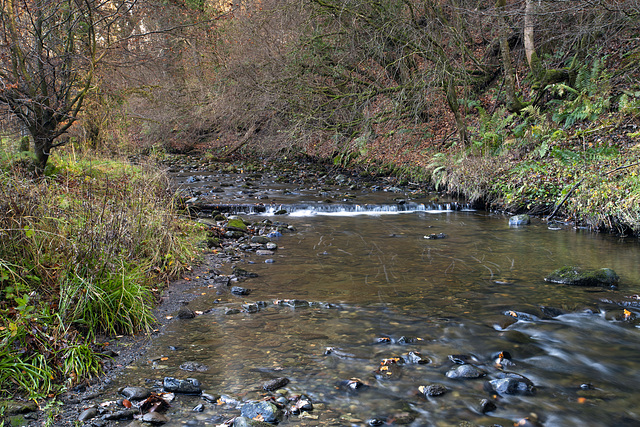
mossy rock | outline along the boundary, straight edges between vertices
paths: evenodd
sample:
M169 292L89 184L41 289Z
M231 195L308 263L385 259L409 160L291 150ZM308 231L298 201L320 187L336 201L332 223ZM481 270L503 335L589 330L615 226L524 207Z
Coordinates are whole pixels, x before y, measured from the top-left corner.
M27 401L15 400L0 400L0 406L6 415L22 414L37 411L38 407L36 402L32 400Z
M546 282L561 284L576 286L613 286L617 284L619 280L619 276L611 268L604 268L592 270L585 270L578 267L563 267L553 272L544 279Z
M237 218L235 219L231 219L229 220L227 225L227 229L230 230L240 231L247 232L247 226L242 219Z

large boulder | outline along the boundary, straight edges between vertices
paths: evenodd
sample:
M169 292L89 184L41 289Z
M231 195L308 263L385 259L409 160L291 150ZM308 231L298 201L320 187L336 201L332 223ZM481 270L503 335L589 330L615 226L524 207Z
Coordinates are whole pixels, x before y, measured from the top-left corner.
M616 285L619 281L619 277L611 268L604 268L592 270L583 269L579 267L567 266L556 270L546 277L544 280L551 283L578 286L603 286L607 287Z

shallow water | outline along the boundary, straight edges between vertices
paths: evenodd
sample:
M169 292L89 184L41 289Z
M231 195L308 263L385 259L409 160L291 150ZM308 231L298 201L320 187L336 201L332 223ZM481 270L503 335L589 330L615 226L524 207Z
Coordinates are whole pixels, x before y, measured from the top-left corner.
M454 426L465 420L480 425L510 425L533 413L544 426L585 426L640 425L640 332L633 319L639 314L640 274L638 263L640 247L636 241L578 231L564 224L553 228L538 220L526 227L510 228L507 217L479 211L438 209L425 201L411 200L424 206L411 212L383 208L383 212L341 212L338 192L331 195L337 201L324 211L316 208L320 199L302 190L284 195L282 189L259 188L260 194L270 194L269 203L295 212L285 216L251 215L251 220L275 219L292 225L296 230L275 240L280 248L268 258L249 253L242 267L260 275L241 284L253 291L247 298L217 293L212 287L197 290L204 294L190 305L197 310L214 309L192 320L174 322L155 340L149 352L114 385L153 385L166 376L199 378L206 393L227 395L238 401L261 398L263 381L283 376L292 380L286 388L291 394L307 394L317 406L308 419L291 415L282 425L365 425L368 419L400 420L411 413L413 426ZM568 287L544 282L543 276L564 265L613 268L622 278L618 289ZM510 352L514 364L505 370L525 375L536 385L534 396L497 396L484 390L484 383L499 374L492 357L501 350ZM213 425L240 413L236 406L209 404L202 414L190 411L202 399L181 395L169 413L173 425ZM397 379L378 379L374 374L382 359L399 356L416 350L432 363L402 365ZM459 354L474 356L475 364L489 373L486 379L452 380L444 375L454 365L447 356ZM399 194L381 192L365 194L356 193L356 203L393 207ZM256 313L224 314L225 309L245 301L267 301L271 303ZM331 309L320 306L290 307L271 304L277 299L297 299L335 304ZM444 396L424 398L418 391L419 386L440 383L449 390ZM356 377L371 387L361 392L349 393L336 384ZM207 372L186 373L178 368L184 361L196 361L210 366ZM216 199L244 203L244 193L229 187ZM480 399L493 399L498 409L483 416L479 409ZM511 323L510 310L536 316L533 320ZM420 338L412 344L397 343L402 336ZM631 314L626 317L622 306L609 301L625 301ZM425 239L430 234L446 233L444 239ZM554 308L546 317L541 307ZM327 347L338 350L325 356ZM376 343L381 338L391 339L385 343Z

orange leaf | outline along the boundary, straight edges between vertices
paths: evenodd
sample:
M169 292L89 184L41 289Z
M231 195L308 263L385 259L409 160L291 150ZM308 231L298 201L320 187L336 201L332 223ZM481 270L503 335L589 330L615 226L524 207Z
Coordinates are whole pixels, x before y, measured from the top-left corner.
M128 409L132 407L132 403L128 400L127 399L123 399L122 403L124 407Z

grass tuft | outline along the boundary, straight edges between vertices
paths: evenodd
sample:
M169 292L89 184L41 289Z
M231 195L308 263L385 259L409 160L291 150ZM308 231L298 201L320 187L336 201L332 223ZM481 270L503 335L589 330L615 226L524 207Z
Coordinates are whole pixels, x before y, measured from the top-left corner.
M45 177L35 178L19 159L5 158L0 165L0 391L9 394L21 389L32 396L50 393L56 384L73 383L100 373L103 363L94 351L94 341L97 335L131 334L148 331L155 322L152 312L156 292L169 280L190 265L198 254L197 244L205 233L199 225L179 217L175 197L166 174L153 165L133 165L126 161L91 157L79 159L62 154L53 156Z

